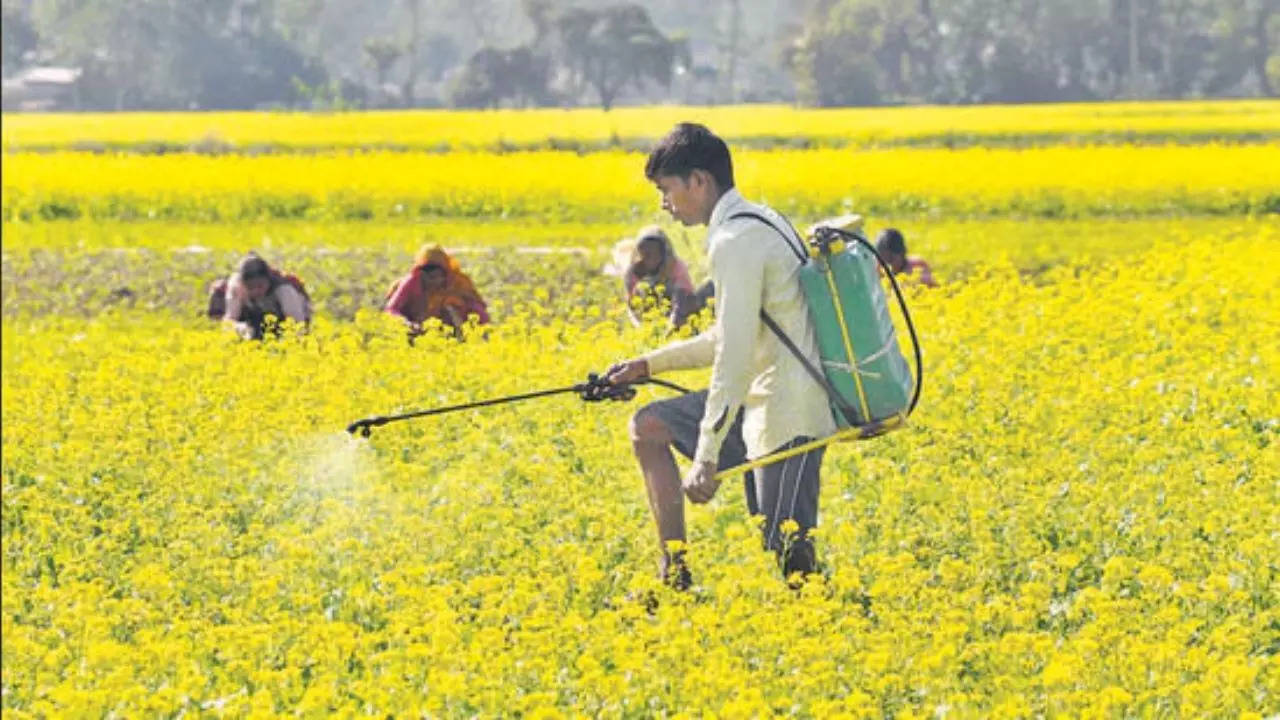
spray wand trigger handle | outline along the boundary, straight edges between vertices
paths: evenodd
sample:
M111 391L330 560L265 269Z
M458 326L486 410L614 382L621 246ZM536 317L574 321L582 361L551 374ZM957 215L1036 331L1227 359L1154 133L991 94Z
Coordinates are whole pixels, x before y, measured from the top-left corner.
M596 373L588 373L587 382L578 386L580 396L584 401L595 402L606 400L612 400L619 401L632 399L637 393L630 383L624 384L613 384L603 377Z
M594 373L589 373L586 382L575 385L575 389L578 393L581 399L589 402L597 400L598 376Z

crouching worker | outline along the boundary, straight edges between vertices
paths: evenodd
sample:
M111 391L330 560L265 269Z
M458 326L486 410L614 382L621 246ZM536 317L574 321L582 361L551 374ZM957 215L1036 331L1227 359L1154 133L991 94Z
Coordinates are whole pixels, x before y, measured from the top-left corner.
M486 306L470 278L462 272L457 261L438 245L423 247L416 256L413 270L394 284L386 298L384 308L386 312L402 319L408 327L411 339L424 332L424 326L430 318L435 318L452 330L455 337L460 337L462 328L468 319L474 316L478 324L488 324L490 320Z
M692 579L683 550L670 551L686 541L684 498L699 504L710 501L718 489L717 472L834 433L835 426L825 393L761 319L763 310L815 366L819 362L816 343L798 278L800 246L782 218L768 208L748 202L735 188L730 155L726 144L702 125L680 124L658 144L648 158L644 174L660 191L663 209L685 225L707 225L709 261L718 307L713 327L703 333L609 368L609 380L623 382L671 370L711 366L710 389L652 403L637 411L631 422L632 443L647 489L662 552L660 569L664 582L677 589L689 588ZM822 447L754 470L745 485L749 513L764 516L762 528L765 547L777 554L784 577L816 571L815 551L808 533L817 523ZM682 481L671 448L694 461Z
M220 319L244 339L261 339L265 330L288 318L305 325L311 321L310 299L303 284L296 276L278 271L256 254L251 252L239 262L235 271L228 277L214 282L210 288L208 315L214 319Z
M908 275L917 278L919 283L927 287L939 287L928 263L921 257L908 255L904 237L897 228L886 228L877 235L876 247L877 251L896 276Z
M679 258L669 238L661 228L655 225L644 228L638 236L622 279L629 315L634 325L640 325L642 311L649 304L670 306L669 320L672 327L681 327L690 315L700 310L686 263Z

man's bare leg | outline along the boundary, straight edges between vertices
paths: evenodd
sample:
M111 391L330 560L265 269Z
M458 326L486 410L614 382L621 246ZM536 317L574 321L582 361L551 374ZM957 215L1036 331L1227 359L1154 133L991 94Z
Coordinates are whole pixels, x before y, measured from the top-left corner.
M682 483L671 449L672 438L669 429L656 415L642 409L632 418L631 429L633 447L643 475L662 550L660 570L663 582L678 590L686 590L692 585L692 578L685 561L685 552L682 548L673 552L668 546L672 541L685 542L684 499Z
M662 553L661 571L664 581L680 589L687 589L692 582L684 560L684 551L670 552L667 544L672 541L685 542L684 499L682 481L671 450L673 438L669 428L656 414L642 408L632 417L630 428L634 452L641 467ZM624 383L650 375L648 363L644 358L616 364L605 375L612 383Z
M660 544L665 554L669 540L685 542L684 502L682 485L678 469L671 451L672 438L669 429L655 414L641 410L632 417L631 434L634 452L640 465L645 482L651 509L657 528Z

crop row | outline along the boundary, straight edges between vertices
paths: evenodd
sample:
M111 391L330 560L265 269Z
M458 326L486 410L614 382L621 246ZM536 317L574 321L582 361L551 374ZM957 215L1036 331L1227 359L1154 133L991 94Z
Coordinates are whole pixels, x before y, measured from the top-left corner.
M581 151L644 147L678 121L702 121L737 145L764 148L1012 145L1103 143L1273 143L1280 135L1280 101L1232 101L894 108L799 109L787 106L667 107L619 108L607 113L598 110L408 111L317 114L287 113L190 113L6 114L2 141L6 152L29 150L119 150L135 152L275 153L344 148L408 151L511 150L547 149Z
M228 273L241 255L235 252L77 251L35 250L10 254L5 258L3 307L6 318L57 315L89 318L108 313L141 314L158 313L179 318L201 318L205 312L210 282ZM517 306L537 304L549 315L592 323L624 315L618 281L599 272L602 263L594 256L574 252L533 254L515 251L503 255L493 252L457 254L498 318ZM392 283L410 270L413 254L403 251L305 249L265 254L273 264L301 277L319 314L348 321L361 309L380 310Z
M6 157L2 209L4 220L113 219L177 219L207 222L292 218L327 220L417 219L449 217L575 222L646 220L657 216L657 192L642 176L643 155L617 152L582 155L560 152L512 154L348 154L248 157L101 155L74 153ZM735 156L735 175L744 193L795 216L815 217L852 210L875 215L1070 217L1158 214L1260 214L1280 212L1280 146L1264 146L1043 148L1034 150L786 151L742 151Z
M620 314L618 279L602 273L614 241L637 228L623 225L531 227L513 223L441 223L436 225L284 223L267 224L139 224L121 223L9 224L4 227L3 313L6 318L58 315L92 317L109 312L158 312L193 319L203 310L208 282L229 271L243 251L257 250L275 264L303 278L320 314L350 320L360 308L380 308L390 283L408 270L414 252L423 243L441 243L455 252L486 298L506 309L537 300L555 317L575 316L585 324ZM898 222L913 253L924 255L947 286L970 280L983 264L1008 263L1027 278L1040 277L1056 267L1083 267L1104 262L1123 261L1162 243L1186 243L1204 240L1225 243L1246 239L1280 244L1280 217L1257 218L1206 218L1149 220ZM705 277L705 258L700 249L702 232L670 228L677 250L693 270L695 281ZM872 233L892 223L881 218L869 218L867 229Z

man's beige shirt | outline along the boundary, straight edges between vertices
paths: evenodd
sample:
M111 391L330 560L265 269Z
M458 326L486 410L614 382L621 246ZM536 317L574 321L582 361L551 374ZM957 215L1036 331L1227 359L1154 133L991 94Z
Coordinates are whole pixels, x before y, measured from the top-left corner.
M749 458L759 458L797 437L825 437L836 430L825 391L758 317L762 307L815 366L820 368L816 343L798 277L800 262L781 234L758 219L729 217L746 211L764 216L788 235L793 247L803 250L787 223L771 209L747 202L735 188L720 197L708 222L708 252L715 289L716 317L712 328L696 337L668 345L645 356L652 374L673 370L711 366L712 373L694 461L716 461L722 443L740 407L744 409L743 435Z

